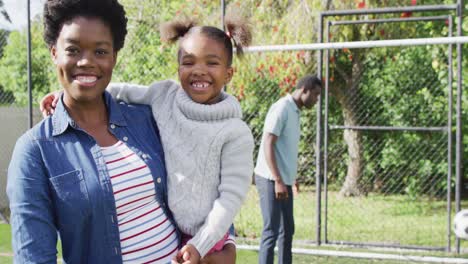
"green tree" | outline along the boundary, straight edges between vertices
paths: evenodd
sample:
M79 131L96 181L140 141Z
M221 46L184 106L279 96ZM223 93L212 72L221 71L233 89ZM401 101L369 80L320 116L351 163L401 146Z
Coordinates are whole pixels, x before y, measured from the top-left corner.
M0 83L4 88L4 90L13 94L15 101L18 105L24 105L28 102L27 83L28 74L27 73L27 56L26 33L23 31L12 31L8 38L8 43L4 48L3 56L0 59ZM59 89L59 86L56 80L54 67L51 61L49 52L42 39L42 26L39 22L32 23L32 74L33 98L41 98L46 94L51 91Z
M407 126L418 124L442 123L444 117L436 114L446 112L445 94L437 92L425 83L429 82L445 88L447 56L445 48L431 46L419 49L375 49L335 50L331 52L330 90L331 94L329 119L332 124ZM391 190L374 189L378 191L391 192L423 193L428 191L417 187L429 179L442 176L445 163L429 157L412 163L411 153L405 152L405 148L412 147L429 148L433 139L429 134L396 136L347 130L343 133L330 134L329 150L341 158L330 163L329 182L341 188L342 195L358 195L373 189L371 184L378 185L382 180L383 172L398 168L407 169L407 173L392 177L384 185L403 184L403 188ZM184 15L197 18L204 24L220 26L220 5L218 1L121 0L125 6L129 20L129 31L124 49L120 52L113 80L146 84L162 79L177 78L176 45L171 46L160 42L158 28L162 22ZM239 98L247 121L250 125L259 144L266 112L273 102L294 88L297 80L306 74L316 72L316 52L302 51L246 54L245 59L234 61L235 75L227 90ZM316 41L317 31L317 15L320 10L336 9L369 8L410 5L412 0L381 1L373 0L340 1L322 0L288 1L261 0L240 1L227 1L229 13L235 10L250 18L253 28L255 45L311 43ZM386 24L334 27L330 36L332 42L441 36L447 34L447 26L443 23ZM8 37L8 42L0 59L0 83L8 93L12 93L17 103L24 105L27 101L26 32L12 32ZM38 99L49 91L58 89L55 72L48 50L42 40L40 21L33 21L33 95ZM315 179L315 111L305 111L301 117L302 135L299 164L300 180L313 184ZM332 18L332 20L404 16L416 16L416 13L373 16ZM426 112L418 112L403 101L405 97ZM417 4L441 4L435 0L418 0ZM468 93L464 93L464 107L468 106ZM465 155L468 155L468 138L465 137ZM468 23L465 18L464 24L465 36L468 30ZM369 123L364 122L363 116L376 121ZM465 83L468 78L468 71L463 71ZM468 113L464 111L464 120L468 120ZM380 145L371 144L379 139ZM347 163L343 162L341 157L346 157ZM465 58L463 68L468 66ZM463 52L468 53L466 44ZM369 106L365 102L375 102ZM424 176L413 177L409 174ZM463 128L468 128L466 121ZM444 3L453 4L451 0Z
M4 1L2 0L0 0L0 12L5 20L11 23L11 20L9 15L5 9L4 6Z
M390 90L399 96L405 88L401 84L397 84L398 89L388 89L387 85L392 85L392 79L411 78L413 85L410 90L417 94L425 93L424 101L420 101L420 109L430 109L437 94L430 90L424 90L424 78L435 79L447 68L433 69L424 66L431 62L433 58L425 56L433 54L437 47L431 46L424 54L418 53L416 49L405 55L406 49L393 50L385 48L368 50L370 49L339 50L331 51L331 58L332 66L331 70L330 89L331 94L338 104L342 111L342 123L346 126L373 125L402 125L405 116L410 116L413 109L395 107L395 104L382 109L382 105L372 108L375 112L370 114L364 100L380 102L384 98L379 96L379 89ZM330 36L331 41L352 41L425 37L435 37L440 36L447 32L447 26L442 23L406 23L368 24L357 26L349 26L335 27ZM361 180L367 170L366 165L365 149L372 146L364 146L362 130L345 129L343 133L343 139L347 146L347 171L340 192L344 196L360 195L366 190ZM381 7L389 4L384 1L363 1L343 3L338 3L327 1L327 5L333 9L370 8ZM388 58L388 62L401 59L414 66L413 70L395 63L380 63ZM374 115L381 123L373 124L367 124L363 117L367 115ZM376 64L383 67L379 73L369 79L362 78L376 69ZM417 118L418 122L408 123L405 125L429 124L428 120L433 117ZM417 1L394 1L391 6L417 4ZM384 113L391 113L397 116L401 116L402 122L398 124L391 124L395 116L390 117ZM360 18L394 17L396 15L368 15ZM402 17L408 17L414 15L410 13L397 14ZM419 4L440 4L433 1L425 1ZM376 79L380 81L380 85L371 86ZM419 75L415 74L415 70L424 69ZM356 17L343 17L340 19L359 19ZM442 112L447 112L447 109L438 109ZM396 159L404 162L404 158L396 158ZM408 72L401 72L400 69L406 69ZM394 71L401 74L395 76ZM446 64L446 60L441 63ZM362 89L367 86L367 90Z

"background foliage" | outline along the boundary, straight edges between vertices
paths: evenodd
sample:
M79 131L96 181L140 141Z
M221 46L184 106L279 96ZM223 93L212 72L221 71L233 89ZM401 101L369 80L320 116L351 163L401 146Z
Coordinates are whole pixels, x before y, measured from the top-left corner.
M428 46L423 48L330 50L331 71L329 80L331 97L330 106L329 124L404 126L444 126L447 120L447 48L440 46ZM194 16L203 24L220 26L220 6L218 1L172 1L150 0L146 1L122 0L126 8L129 20L129 33L126 40L126 47L120 52L118 64L114 73L114 80L144 84L157 80L169 78L176 79L176 46L163 45L159 38L158 28L160 23L181 15ZM446 160L423 159L415 162L410 158L414 153L405 151L409 145L433 144L428 138L431 133L405 134L396 140L393 134L379 135L378 147L372 139L376 134L358 134L347 137L345 133L330 133L329 150L341 158L334 161L345 165L332 167L328 176L331 183L338 187L342 186L350 175L354 159L357 179L353 189L349 189L346 195L362 194L369 190L382 191L374 186L379 176L374 172L392 167L405 167L409 173L401 173L396 177L391 177L388 183L376 183L387 186L385 192L401 192L409 189L387 187L395 182L415 183L413 172L421 176L415 181L426 181L431 177L443 177L446 173ZM320 10L331 9L373 8L391 6L441 4L454 2L433 0L357 1L291 1L251 0L247 1L227 1L227 12L240 12L252 22L255 45L310 43L315 41L317 33L317 14ZM270 105L280 97L293 90L298 79L307 73L316 72L316 56L315 52L301 51L295 52L258 53L248 55L242 60L235 60L235 76L227 91L236 95L241 102L245 118L249 123L259 144L264 118ZM337 26L331 29L328 41L348 41L447 36L448 24L440 21L436 22L375 24L352 26ZM5 93L13 94L16 105L25 105L27 101L27 85L25 33L16 31L8 35L8 42L2 47L3 53L0 59L0 85ZM33 59L33 96L37 100L49 91L59 89L48 51L42 40L42 27L40 19L36 18L32 29ZM302 114L302 132L300 168L300 180L312 185L315 180L315 111L307 111ZM330 18L351 20L377 17L371 15ZM378 17L408 17L422 14L401 13ZM468 81L467 60L464 59L464 79ZM468 23L465 18L464 33L468 33ZM358 147L356 153L351 152L353 143ZM463 99L466 106L468 96L465 92ZM428 191L420 188L414 192L421 193ZM423 15L437 15L434 11ZM467 156L468 144L464 144ZM373 149L370 154L364 149ZM467 45L463 46L467 55ZM468 114L464 111L465 121Z
M453 182L447 182L447 133L423 132L381 132L332 129L329 134L327 183L330 191L328 214L328 239L337 240L383 241L423 245L440 245L444 243L446 228L445 217L436 217L432 206L437 204L437 212L443 212L448 188L454 186ZM449 108L447 102L449 93L448 72L448 50L446 46L436 45L416 47L330 50L328 60L330 64L329 78L322 81L329 83L329 125L438 127L447 125ZM120 51L113 81L147 84L160 79L177 79L176 46L161 44L158 30L160 23L185 15L197 18L201 24L221 26L221 9L219 1L119 0L126 8L129 24L125 48ZM227 0L227 13L236 12L250 18L254 35L254 45L292 44L313 43L317 41L318 13L324 10L358 9L415 5L455 4L456 0L361 0L347 1L313 0L290 1L286 0ZM250 125L258 145L261 139L264 119L271 104L293 89L300 78L306 74L316 72L317 53L310 51L292 52L260 52L247 54L243 59L234 60L235 75L227 90L238 98L242 106L245 121ZM26 35L24 31L4 32L0 38L0 104L16 107L27 105ZM333 26L325 40L335 42L448 36L448 24L443 21L393 23L347 26ZM43 41L41 20L38 16L33 23L32 37L33 53L33 94L35 103L48 92L59 88L48 50ZM315 181L316 114L314 110L301 112L301 134L298 181L314 187ZM468 130L468 45L464 45L462 72L464 81L463 108L464 131ZM430 16L445 12L405 13L398 14L332 17L328 20L353 20L378 18ZM239 233L247 236L260 230L250 230L248 224L254 220L256 226L261 222L250 213L240 213ZM314 216L307 215L300 230L312 231ZM468 1L465 0L463 34L468 35ZM298 214L311 210L315 202L305 199ZM423 222L437 232L415 231L414 226ZM395 218L416 212L416 207L424 211L416 218ZM351 226L364 227L369 233L346 229ZM463 145L465 157L468 157L468 136ZM452 88L456 97L456 71ZM382 213L367 217L375 209ZM397 232L392 232L396 224L401 224ZM464 167L468 168L468 159L464 158ZM253 195L250 202L259 203ZM379 200L378 207L372 201ZM455 114L452 128L454 132Z

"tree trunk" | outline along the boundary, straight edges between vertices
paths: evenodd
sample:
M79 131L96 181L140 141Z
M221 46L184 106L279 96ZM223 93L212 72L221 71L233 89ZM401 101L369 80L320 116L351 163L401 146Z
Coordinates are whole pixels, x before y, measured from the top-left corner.
M348 149L348 155L347 174L343 185L339 193L340 196L359 196L363 194L359 181L362 175L363 161L362 153L363 148L361 138L361 130L345 129L343 137ZM359 101L359 89L358 85L363 66L360 61L361 60L355 58L353 61L352 71L349 75L337 68L336 69L341 76L346 80L346 85L342 88L337 87L331 90L332 92L340 104L342 108L345 126L358 126L359 124L357 117Z
M359 180L361 176L362 172L363 159L362 158L362 150L361 133L359 130L345 129L344 132L344 141L346 142L348 149L348 160L347 173L344 184L341 189L339 194L342 196L358 196L362 194L359 184ZM356 119L355 108L347 102L344 104L342 104L343 110L344 122L345 126L355 126L359 124Z

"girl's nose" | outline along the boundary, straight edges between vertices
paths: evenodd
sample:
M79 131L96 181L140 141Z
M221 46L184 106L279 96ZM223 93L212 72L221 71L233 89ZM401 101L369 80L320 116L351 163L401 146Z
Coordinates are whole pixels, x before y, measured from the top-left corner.
M193 68L192 74L198 76L207 74L206 73L206 69L205 71L204 67L200 66L196 66L195 68L194 66L194 70Z

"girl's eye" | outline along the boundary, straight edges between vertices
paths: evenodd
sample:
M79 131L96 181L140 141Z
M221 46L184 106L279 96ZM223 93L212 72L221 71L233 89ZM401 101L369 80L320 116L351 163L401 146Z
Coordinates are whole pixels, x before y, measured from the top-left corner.
M189 65L193 65L193 62L189 61L184 61L183 60L182 65L189 66Z
M215 61L210 61L209 60L208 65L219 65L219 63Z

